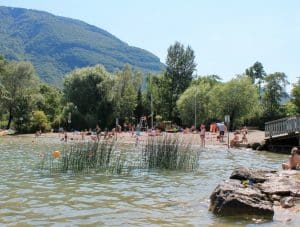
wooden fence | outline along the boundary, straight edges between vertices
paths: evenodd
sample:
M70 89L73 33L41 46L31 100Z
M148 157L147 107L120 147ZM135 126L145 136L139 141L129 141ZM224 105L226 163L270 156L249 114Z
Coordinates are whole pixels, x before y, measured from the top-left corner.
M276 120L268 122L265 123L265 137L267 138L271 138L275 136L280 136L298 133L300 132L300 115L296 115L298 116L289 117Z

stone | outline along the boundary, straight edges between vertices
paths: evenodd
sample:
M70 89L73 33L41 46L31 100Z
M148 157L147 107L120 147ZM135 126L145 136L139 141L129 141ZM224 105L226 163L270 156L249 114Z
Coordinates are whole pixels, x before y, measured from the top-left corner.
M254 183L261 183L266 181L272 174L273 173L277 171L263 170L257 170L249 169L245 167L237 167L233 172L230 177L230 179L246 180L250 180Z
M243 185L239 180L231 180L227 181L224 181L219 184L211 195L210 198L211 202L210 209L213 213L221 215L247 214L257 214L267 216L273 216L274 212L273 209L273 205L266 195L262 194L260 190L255 187L250 185L248 186Z
M300 212L299 205L293 206L300 201L300 176L298 171L286 171L256 170L243 167L238 167L232 173L229 180L221 182L214 190L210 197L210 210L214 213L220 215L233 215L248 214L261 215L271 217L273 217L275 207L279 207L293 209L295 206Z
M294 202L294 197L285 197L281 199L280 202L281 207L286 208L290 208L294 206L295 205Z

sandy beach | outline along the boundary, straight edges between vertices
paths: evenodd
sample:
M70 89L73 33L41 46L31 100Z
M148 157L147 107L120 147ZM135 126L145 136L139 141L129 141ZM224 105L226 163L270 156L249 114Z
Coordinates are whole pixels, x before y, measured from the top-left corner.
M136 134L131 132L122 132L120 133L116 133L115 137L116 137L119 143L132 144L138 142L140 143L146 141L148 137L153 135L146 132L141 132L139 136L136 136ZM173 136L177 136L185 143L189 143L192 145L201 145L201 142L199 133L185 133L180 132L176 133L168 133L168 135ZM206 132L205 139L205 146L227 146L228 138L228 134L225 133L223 142L220 142L217 137L219 133L214 133ZM2 135L3 138L8 137L10 138L13 137L39 138L48 138L61 140L65 137L62 133L43 133L39 136L35 136L35 134L26 134L6 135ZM248 142L244 144L262 143L264 140L264 131L256 130L249 130L247 136ZM81 133L79 132L68 132L67 135L68 141L91 141L96 138L96 135L85 135L83 140ZM234 137L233 132L229 132L229 142ZM243 135L239 135L240 141ZM105 136L101 136L101 140L103 140Z

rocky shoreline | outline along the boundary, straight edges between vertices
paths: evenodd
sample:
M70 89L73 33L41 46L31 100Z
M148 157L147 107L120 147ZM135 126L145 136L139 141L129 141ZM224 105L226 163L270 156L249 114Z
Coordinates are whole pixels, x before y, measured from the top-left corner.
M242 167L237 167L230 176L230 179L222 182L216 187L210 197L210 211L218 215L240 215L247 214L260 215L272 219L281 215L277 212L282 212L282 209L294 212L299 216L300 212L300 172L295 170L289 171L256 170L255 170Z

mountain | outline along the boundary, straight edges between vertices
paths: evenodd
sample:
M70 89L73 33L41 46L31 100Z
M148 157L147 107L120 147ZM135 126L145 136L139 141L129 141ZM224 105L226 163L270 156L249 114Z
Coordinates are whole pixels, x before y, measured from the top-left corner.
M126 64L130 64L133 68L148 72L156 72L164 69L164 65L160 62L159 58L148 51L136 47L130 46L116 37L104 30L78 20L53 15L49 13L40 11L20 8L15 8L0 6L0 54L10 60L27 60L32 62L42 80L60 86L62 83L62 79L65 74L77 67L91 66L97 64L102 64L110 72L121 68Z

